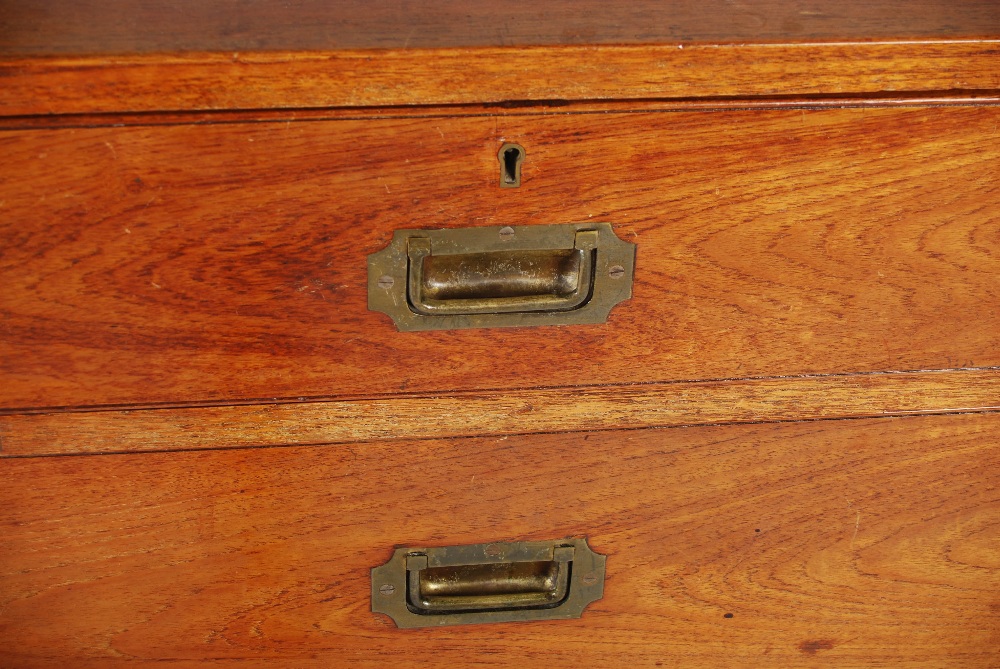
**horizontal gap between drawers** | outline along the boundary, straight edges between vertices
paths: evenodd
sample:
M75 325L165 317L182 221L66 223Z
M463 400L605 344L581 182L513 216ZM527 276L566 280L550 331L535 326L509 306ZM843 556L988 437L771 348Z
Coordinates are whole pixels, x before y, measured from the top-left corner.
M1000 371L996 368L830 375L489 391L281 403L231 404L216 406L126 409L79 412L22 413L0 416L0 456L70 455L315 445L401 439L432 439L732 424L1000 411Z
M110 403L95 405L18 407L0 408L0 416L41 414L111 412L175 409L189 409L230 406L299 404L335 402L351 402L372 400L429 399L441 397L486 398L536 391L585 391L592 389L634 388L645 386L662 386L784 380L802 380L847 377L864 377L893 375L946 374L958 372L1000 372L1000 366L980 366L928 369L857 371L843 372L745 376L598 384L549 385L473 389L469 390L445 389L437 391L402 391L378 394L356 394L244 398L206 399L181 402Z
M952 410L834 417L830 418L808 418L789 420L723 421L711 423L684 423L666 426L639 426L528 432L514 432L488 435L478 434L437 437L403 437L367 441L404 441L408 443L431 441L446 441L491 438L498 440L516 437L575 434L585 437L592 433L615 432L621 433L655 430L669 430L714 427L788 424L799 423L824 423L853 421L895 419L911 419L947 416L981 416L1000 415L1000 407L990 409L968 410ZM312 443L296 443L238 446L231 446L94 451L17 454L0 454L0 461L18 459L108 456L137 455L162 453L229 451L294 448L320 448L369 443L350 440L346 441L327 441Z
M109 114L79 113L52 115L0 116L0 131L25 130L88 129L114 127L149 127L183 125L227 125L299 122L396 120L401 119L434 119L460 117L596 115L609 113L750 112L770 110L814 110L853 108L910 108L955 106L966 107L995 106L1000 104L1000 92L991 89L930 91L884 95L830 95L742 97L666 98L622 100L515 100L490 104L468 103L433 105L402 105L379 107L344 107L131 112Z

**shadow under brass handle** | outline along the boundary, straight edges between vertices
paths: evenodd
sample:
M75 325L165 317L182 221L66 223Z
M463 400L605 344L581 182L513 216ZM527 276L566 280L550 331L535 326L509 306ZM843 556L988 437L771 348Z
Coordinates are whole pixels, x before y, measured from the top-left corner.
M428 315L463 314L491 314L521 312L559 312L577 309L588 301L592 293L594 258L598 237L597 231L589 230L576 232L574 248L551 250L518 250L442 255L432 255L430 239L421 237L408 239L407 250L409 264L408 299L411 307L416 313Z

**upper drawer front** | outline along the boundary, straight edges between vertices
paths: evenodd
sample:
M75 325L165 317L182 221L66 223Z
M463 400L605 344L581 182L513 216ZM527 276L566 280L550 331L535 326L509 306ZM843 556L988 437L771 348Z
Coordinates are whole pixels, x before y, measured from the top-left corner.
M0 300L0 405L6 408L246 399L654 381L1000 364L1000 199L997 107L433 116L348 120L14 130L1 133ZM620 237L638 245L633 299L616 307L606 325L400 333L385 315L367 311L367 255L385 247L395 229L567 223L609 221ZM521 188L499 188L497 150L505 140L525 147Z

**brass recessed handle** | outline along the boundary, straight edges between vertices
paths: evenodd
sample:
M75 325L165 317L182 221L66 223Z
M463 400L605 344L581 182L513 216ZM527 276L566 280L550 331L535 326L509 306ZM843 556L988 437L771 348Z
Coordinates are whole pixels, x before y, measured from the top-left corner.
M396 230L389 246L368 256L368 307L389 315L400 331L604 323L614 305L631 297L636 245L619 239L608 222L592 222L549 225L479 227L433 230Z
M582 537L554 541L481 544L430 548L398 548L387 563L372 569L372 611L389 615L400 628L533 620L579 618L587 606L603 596L606 557L593 552Z
M423 315L492 314L523 312L556 312L577 309L591 297L594 259L598 236L597 231L576 232L574 248L561 250L536 250L500 251L460 254L432 255L430 239L423 237L409 238L407 247L409 264L408 295L410 305L415 312Z
M409 588L408 599L411 606L425 613L439 613L482 610L508 610L556 606L566 598L569 584L569 566L575 552L572 546L555 547L551 560L428 567L427 554L408 555L406 562Z

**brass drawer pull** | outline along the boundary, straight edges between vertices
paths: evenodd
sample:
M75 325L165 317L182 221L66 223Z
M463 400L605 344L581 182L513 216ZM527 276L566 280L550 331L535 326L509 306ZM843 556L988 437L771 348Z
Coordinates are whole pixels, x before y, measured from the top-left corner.
M569 562L573 560L573 546L560 546L555 548L551 560L429 567L427 555L413 554L407 555L406 566L409 577L408 603L421 611L431 613L494 609L518 609L557 605L564 600L568 589Z
M604 322L613 305L630 297L636 245L620 240L607 223L519 227L493 227L447 230L400 230L386 249L369 256L369 309L390 314L400 331L456 328L575 324Z
M500 251L464 254L431 255L431 241L425 237L408 239L409 276L408 285L409 303L417 313L429 315L444 314L477 314L546 311L565 311L581 307L591 296L594 252L598 236L596 231L579 231L572 250L531 251Z
M585 607L603 595L605 557L592 552L584 539L567 539L559 541L485 544L424 549L398 549L389 562L372 570L372 611L389 614L400 628L525 620L580 617Z

